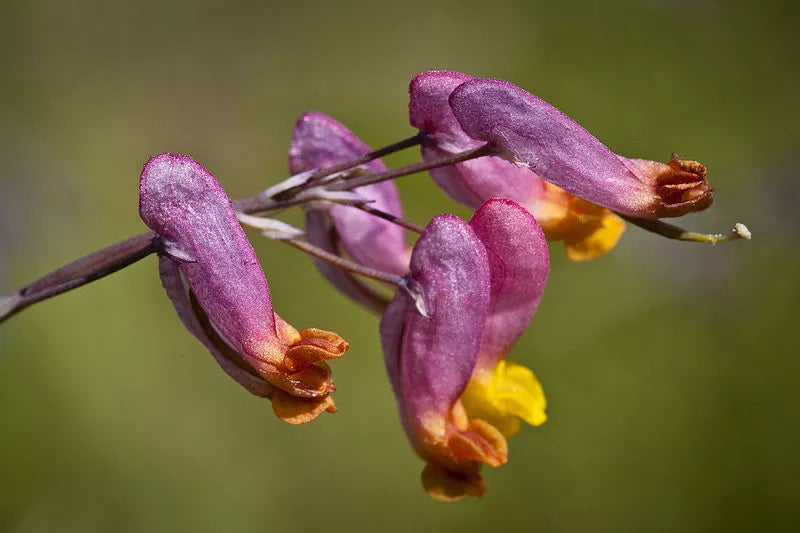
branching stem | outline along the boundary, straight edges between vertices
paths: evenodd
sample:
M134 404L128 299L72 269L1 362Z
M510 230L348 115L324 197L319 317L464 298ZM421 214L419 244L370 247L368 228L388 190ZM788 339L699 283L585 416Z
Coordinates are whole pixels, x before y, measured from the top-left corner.
M410 147L416 146L422 142L423 138L422 132L416 135L368 153L361 157L332 166L317 170L303 185L282 192L273 199L278 201L291 198L295 193L318 183L323 179L333 174L359 166L370 162L374 160Z
M345 191L486 156L497 155L496 149L488 144L477 148L437 159L379 172L369 172L359 167L375 159L421 143L424 136L418 134L349 161L317 171L302 183L273 194L262 193L233 201L234 210L248 214L272 212L313 200L314 187L323 187L328 191ZM98 251L64 266L17 291L0 296L0 323L26 307L104 277L134 263L158 250L158 239L154 232L146 232ZM704 234L688 231L658 220L649 220L620 215L627 221L646 230L671 239L714 244L737 239L750 239L750 231L742 224L737 224L729 234ZM405 288L408 283L401 277L360 265L299 239L284 241L300 250L350 272ZM357 205L364 211L418 233L424 228L367 205ZM349 170L354 170L339 177L335 174Z
M333 191L353 189L359 187L393 179L451 165L473 159L496 154L496 149L488 144L475 149L462 152L431 161L413 164L381 172L355 173L338 181L325 185L325 189ZM303 184L280 193L274 197L261 194L238 199L233 201L233 209L249 214L254 213L265 214L303 203L309 200L299 197L300 192L306 191L312 187L309 183L310 179ZM275 199L289 191L293 191L291 197L281 200ZM413 137L403 142L409 142Z
M433 169L448 166L476 158L492 155L496 155L496 149L492 146L487 144L477 148L445 157L432 161L413 164L383 172L369 173L358 176L330 184L326 188L330 190L347 190L384 181L389 180Z
M284 241L299 250L312 256L330 263L344 270L389 284L394 285L399 287L404 285L403 277L399 276L375 269L369 268L322 249L304 240L296 239L289 239Z
M424 228L418 225L384 211L373 208L368 205L361 204L353 206L382 219L389 221L410 231L421 234L424 230Z

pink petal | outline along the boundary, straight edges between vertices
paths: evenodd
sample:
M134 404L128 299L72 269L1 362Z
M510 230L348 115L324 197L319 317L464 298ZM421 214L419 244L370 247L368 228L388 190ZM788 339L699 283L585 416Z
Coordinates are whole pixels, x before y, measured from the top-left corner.
M400 275L406 273L408 268L408 252L403 228L386 220L378 218L355 207L339 205L332 205L327 208L333 219L342 246L352 257L365 266ZM309 112L300 117L293 130L289 158L290 172L297 173L317 168L325 168L357 158L370 152L370 148L339 122L319 112ZM354 189L358 194L372 201L369 206L402 218L402 210L396 187L391 180ZM374 160L365 166L376 172L387 170L380 160Z
M486 249L491 273L491 294L488 316L481 343L478 365L482 368L494 368L498 360L502 359L526 329L537 308L543 292L549 271L549 254L545 237L539 225L531 214L514 202L503 199L492 199L485 203L473 216L470 225Z
M276 340L275 324L269 290L260 264L235 215L229 199L217 181L206 169L189 157L173 154L163 154L152 158L144 167L140 181L140 214L145 223L159 235L169 253L180 259L180 270L213 324L230 343L235 350L247 352L254 344Z
M475 365L489 303L490 271L484 247L468 224L453 215L442 215L433 219L415 246L411 259L411 276L422 288L429 319L416 312L406 293L399 291L381 321L381 335L387 369L398 397L403 418L406 424L417 425L428 413L446 415L461 395L469 380Z

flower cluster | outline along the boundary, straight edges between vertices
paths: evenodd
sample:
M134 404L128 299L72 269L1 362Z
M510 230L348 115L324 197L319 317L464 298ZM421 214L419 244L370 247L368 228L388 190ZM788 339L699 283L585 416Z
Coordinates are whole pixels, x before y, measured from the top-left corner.
M508 461L508 438L520 430L521 421L537 427L547 419L545 394L534 372L505 358L537 310L550 268L547 241L563 241L569 258L580 261L597 257L612 249L626 227L622 217L636 221L678 216L710 206L713 196L702 164L673 157L667 164L619 156L553 106L505 81L443 71L422 73L410 82L409 122L420 133L393 148L420 145L422 164L390 171L378 158L390 148L373 151L341 123L317 111L301 115L292 132L288 163L292 177L257 196L232 203L214 177L190 157L171 154L158 155L145 164L140 183L140 217L155 234L162 282L183 324L202 342L225 372L251 393L271 399L275 414L289 423L305 423L326 411L334 412L333 381L326 361L340 357L349 346L338 334L318 329L295 330L273 311L269 288L240 221L312 254L322 275L341 292L378 315L386 369L397 401L400 421L415 452L425 461L421 479L427 493L441 501L454 501L485 492L481 466L500 466ZM405 220L394 178L427 168L434 182L455 200L476 210L469 222L445 213L421 228ZM263 215L295 203L306 206L306 230L297 230ZM358 275L390 283L395 294ZM421 233L412 247L406 231Z

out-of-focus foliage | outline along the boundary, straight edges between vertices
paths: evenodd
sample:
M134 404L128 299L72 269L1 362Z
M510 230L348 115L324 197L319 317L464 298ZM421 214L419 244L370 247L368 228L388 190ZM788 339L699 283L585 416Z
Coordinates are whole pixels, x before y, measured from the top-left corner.
M611 255L586 264L570 263L555 245L551 278L533 325L510 357L535 369L547 392L549 421L514 438L509 465L487 472L488 496L448 507L428 500L418 483L421 466L402 434L381 359L376 318L344 300L320 280L306 256L254 236L280 314L292 324L336 330L353 346L334 366L339 412L298 429L278 421L267 403L250 396L222 373L201 345L182 328L160 286L153 258L80 290L34 307L0 326L0 529L11 531L487 531L760 531L798 528L798 390L800 330L795 324L800 264L797 157L800 81L797 47L799 11L794 2L742 3L674 0L616 2L449 2L396 2L4 2L0 15L0 292L19 287L60 264L144 229L137 215L137 177L148 156L168 150L192 155L214 173L232 197L250 194L286 176L286 152L294 119L308 109L319 109L342 121L375 147L414 133L407 123L407 82L420 71L441 67L508 79L560 107L621 155L666 160L672 151L707 164L717 203L709 211L680 220L695 230L724 230L740 219L749 225L755 240L715 247L670 242L631 227ZM399 182L408 217L421 224L443 210L467 216L422 175ZM414 161L410 153L388 160L394 164Z

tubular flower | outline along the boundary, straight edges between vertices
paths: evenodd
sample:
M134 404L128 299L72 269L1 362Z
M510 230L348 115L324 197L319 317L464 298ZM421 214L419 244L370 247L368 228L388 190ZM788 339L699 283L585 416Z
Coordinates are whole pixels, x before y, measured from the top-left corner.
M486 249L490 265L491 285L489 310L474 371L468 386L462 397L468 416L483 419L496 427L508 438L519 431L520 419L536 427L546 421L546 401L542 388L533 372L523 366L504 360L505 356L526 329L537 308L543 292L549 271L549 255L544 234L533 217L519 205L511 201L495 199L488 202L473 215L470 225Z
M506 81L484 78L465 81L450 94L449 101L453 114L469 137L487 142L501 152L502 157L516 164L526 166L551 183L578 197L628 216L646 218L674 217L709 207L712 202L712 189L706 179L706 169L699 162L679 160L674 154L667 164L622 157L614 153L574 121L546 102Z
M306 229L308 241L332 253L345 252L364 266L399 275L407 271L410 251L406 243L403 228L387 220L379 218L353 206L318 203L306 212ZM289 157L289 171L295 174L318 168L325 168L358 158L370 152L370 148L343 125L325 114L317 112L309 112L302 115L293 129ZM322 261L317 261L316 265L325 278L345 294L377 312L382 312L388 302L370 287L346 272ZM369 206L397 217L402 217L402 208L394 181L385 181L355 189L359 195L370 201ZM377 159L365 164L369 170L377 172L386 171L386 166Z
M187 156L163 154L151 158L144 167L140 180L140 216L147 225L157 233L161 244L159 264L163 284L184 325L206 346L226 373L255 395L271 398L274 412L286 422L297 424L311 421L324 411L335 412L335 406L329 395L334 389L331 373L324 361L340 357L348 348L348 344L336 333L315 329L296 330L273 312L268 285L256 256L237 220L230 201L217 181L205 168Z
M427 462L422 474L422 483L429 495L441 501L456 501L471 495L481 496L487 488L480 475L481 465L499 466L507 462L506 419L512 413L539 421L543 415L543 397L538 382L518 379L519 370L496 372L504 354L525 328L538 303L547 272L547 254L543 235L532 216L511 201L492 200L479 210L470 225L451 215L437 216L428 226L414 248L411 258L409 277L421 288L429 319L417 313L408 294L399 290L381 320L381 335L387 369L397 399L402 423L415 451ZM512 235L515 240L500 242Z
M499 157L488 156L429 171L433 180L454 199L475 209L493 196L511 199L524 207L535 216L549 240L564 240L567 256L574 260L586 260L602 255L615 246L624 230L624 222L609 210L572 195L545 181L529 168L519 166ZM447 71L435 71L421 74L414 78L410 85L409 121L425 135L421 150L423 159L429 161L484 145L485 141L472 138L462 128L449 106L448 97L459 85L475 78L462 73Z

